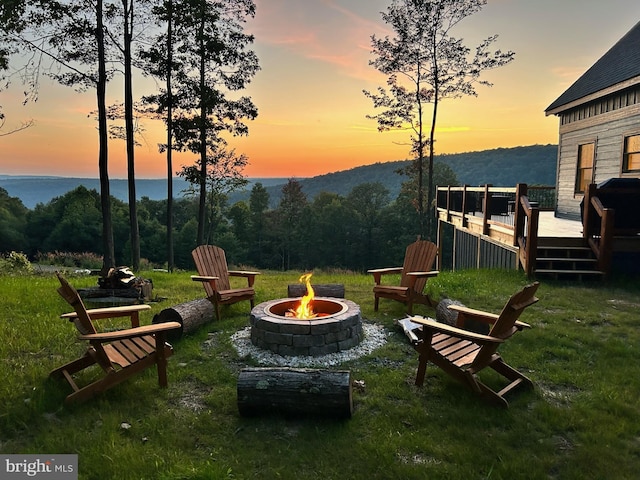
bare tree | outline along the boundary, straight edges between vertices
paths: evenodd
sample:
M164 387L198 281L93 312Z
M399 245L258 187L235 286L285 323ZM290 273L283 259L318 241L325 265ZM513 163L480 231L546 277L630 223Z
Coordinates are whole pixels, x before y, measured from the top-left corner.
M3 131L6 120L4 115L0 109L0 137L9 135L20 131L30 127L36 122L32 119L26 121L22 121L20 125L11 129L7 131Z
M376 58L369 63L386 76L388 89L379 87L376 93L364 91L365 95L373 101L374 107L384 109L381 113L368 117L377 121L379 130L407 129L411 131L411 154L415 156L417 181L417 208L420 220L420 233L426 237L433 235L431 211L434 197L433 172L434 147L438 112L441 101L447 98L457 98L467 95L477 96L476 85L492 86L489 82L480 79L480 74L486 70L505 65L513 60L515 53L498 51L491 52L490 47L497 39L497 35L490 36L476 47L474 52L459 39L451 35L452 29L467 17L481 10L488 0L393 0L386 12L382 12L382 19L394 30L394 37L371 37L372 51ZM424 183L425 150L428 146L428 161L427 214L425 217ZM431 104L431 126L424 125Z
M15 43L11 41L13 36L18 34L24 27L22 21L22 15L24 14L25 0L2 0L0 3L0 91L8 88L10 81L10 74L5 74L9 69L9 59L12 54L16 53ZM2 106L0 106L0 137L12 134L28 128L34 124L32 119L20 122L21 124L8 130L4 130L6 122L6 118L2 111Z
M37 98L39 75L48 75L64 85L71 86L80 91L95 89L98 114L98 130L99 146L98 161L102 215L103 273L115 265L115 260L108 167L108 142L106 96L106 85L113 72L108 67L107 43L105 37L105 15L111 4L105 5L104 0L33 0L29 2L10 1L25 8L20 9L19 29L13 29L10 41L24 52L31 52L24 70L23 79L28 85L28 89L33 99Z

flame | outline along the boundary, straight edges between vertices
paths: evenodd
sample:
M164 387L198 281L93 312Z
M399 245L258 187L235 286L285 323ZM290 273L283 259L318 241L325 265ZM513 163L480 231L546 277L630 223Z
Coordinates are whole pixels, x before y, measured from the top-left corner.
M316 317L316 313L313 311L312 304L315 294L310 282L310 279L313 273L308 273L303 275L299 278L299 282L306 284L307 293L302 298L299 305L293 312L295 317L299 319L310 319Z

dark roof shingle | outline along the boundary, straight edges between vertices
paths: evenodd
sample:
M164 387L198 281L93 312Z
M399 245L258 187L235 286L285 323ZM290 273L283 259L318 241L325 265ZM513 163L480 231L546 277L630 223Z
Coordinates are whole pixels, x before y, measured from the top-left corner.
M553 110L629 79L640 75L640 21L608 51L574 83L544 111L548 114Z

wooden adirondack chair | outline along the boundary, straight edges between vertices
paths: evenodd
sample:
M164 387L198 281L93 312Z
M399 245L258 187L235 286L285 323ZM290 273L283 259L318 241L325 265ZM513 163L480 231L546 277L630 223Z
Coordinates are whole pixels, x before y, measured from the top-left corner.
M68 313L60 316L73 322L79 332L78 339L88 341L89 346L84 356L52 371L49 376L65 378L74 391L65 398L65 403L83 401L120 383L143 369L157 365L159 386L167 387L167 359L173 352L171 345L165 343L166 331L181 327L177 321L139 327L139 312L151 308L147 305L138 305L93 309L86 309L79 294L60 274L56 273L61 285L57 292L74 308L74 313ZM130 316L131 328L123 330L99 333L94 324L95 320ZM79 387L73 377L74 374L95 365L101 368L103 375L87 385Z
M513 368L506 364L497 350L500 345L511 337L514 333L530 326L518 319L524 309L538 301L534 294L540 284L536 282L525 287L511 297L499 315L484 312L457 305L449 305L449 309L455 310L459 313L455 327L418 316L411 317L411 321L421 325L421 338L415 346L419 353L419 363L415 383L419 386L423 385L427 362L430 361L478 394L505 407L509 407L505 395L519 385L533 386L531 380ZM497 392L479 380L478 373L488 366L510 382ZM480 321L492 326L486 335L463 330L464 323L469 319Z
M244 300L249 300L252 308L254 307L255 291L253 287L255 278L260 272L228 270L225 252L222 248L211 245L200 245L191 252L199 275L191 276L192 280L202 282L208 298L214 303L217 319L221 319L220 305L232 304ZM247 288L231 288L229 276L243 277L247 279Z
M437 254L437 247L434 243L423 240L419 240L407 246L403 266L368 270L374 277L375 285L373 289L375 299L374 304L374 310L378 311L380 298L386 298L398 301L407 305L407 313L411 316L414 304L422 304L434 307L435 305L427 295L423 293L428 278L436 276L439 272L431 270L434 265ZM381 285L383 275L401 273L400 286Z

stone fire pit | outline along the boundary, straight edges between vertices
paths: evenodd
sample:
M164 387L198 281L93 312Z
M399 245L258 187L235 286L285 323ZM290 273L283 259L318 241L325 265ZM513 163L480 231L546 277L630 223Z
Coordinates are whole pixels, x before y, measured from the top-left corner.
M344 299L317 297L313 301L313 307L318 317L311 319L301 319L285 316L287 312L299 303L299 298L278 299L261 303L253 308L250 315L251 341L254 346L285 356L320 356L347 350L358 345L363 338L362 320L360 308L355 302Z

